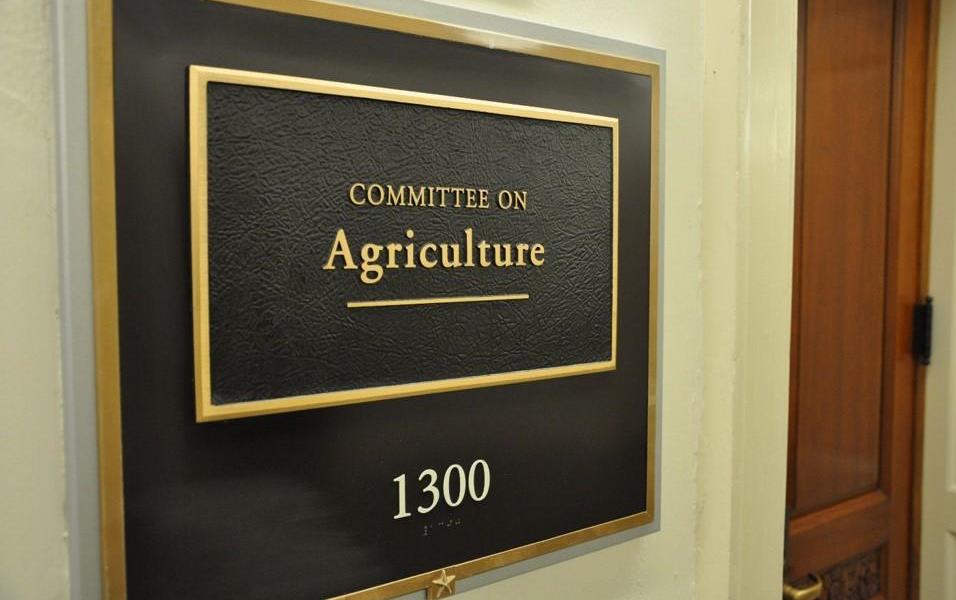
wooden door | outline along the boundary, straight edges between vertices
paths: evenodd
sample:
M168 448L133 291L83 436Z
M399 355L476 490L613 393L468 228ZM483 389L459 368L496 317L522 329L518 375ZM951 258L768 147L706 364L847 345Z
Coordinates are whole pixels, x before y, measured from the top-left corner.
M785 577L797 590L811 585L810 573L823 577L823 597L831 600L880 598L902 600L910 595L914 457L913 441L918 368L912 356L912 309L922 294L920 271L928 42L932 0L801 0L795 253L788 486L788 527Z

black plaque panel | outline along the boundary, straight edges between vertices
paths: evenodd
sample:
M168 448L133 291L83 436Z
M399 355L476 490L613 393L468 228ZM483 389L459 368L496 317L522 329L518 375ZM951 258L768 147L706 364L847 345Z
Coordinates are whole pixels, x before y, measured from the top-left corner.
M124 554L129 599L322 598L362 590L647 512L652 491L648 486L648 340L652 129L652 82L649 76L346 24L198 0L118 0L113 3L116 201L124 520ZM207 65L600 115L620 120L619 241L617 369L600 373L200 424L195 416L189 160L188 73L190 65ZM486 499L417 515L415 507L429 502L416 480L423 469L472 464L478 458L490 464L493 484ZM533 357L516 354L514 360L554 363L603 358L607 334L605 317L590 318L582 349L537 339ZM540 185L540 180L507 165L455 177L454 183L512 187ZM566 298L578 307L566 313L606 309L606 282L581 297ZM408 475L409 518L396 519L396 476ZM429 166L408 158L405 167L431 183L440 163ZM565 222L569 232L600 225L578 214ZM421 222L430 239L444 237L444 222ZM377 382L389 381L389 370L371 365L368 373ZM386 285L413 285L405 271L383 281ZM437 277L413 282L449 294ZM404 317L427 329L435 311L420 309L428 318ZM605 145L594 140L599 170L603 172ZM341 177L373 178L357 169ZM527 221L528 235L546 219ZM454 329L438 341L456 343ZM497 227L484 217L475 228ZM508 236L523 232L508 224Z
M195 68L214 81L198 80L193 91L201 99L191 127L205 126L206 143L194 149L194 182L194 211L206 207L206 230L193 233L205 240L207 273L197 281L208 316L209 350L198 345L197 352L210 358L212 404L286 398L342 390L355 391L345 399L360 401L369 397L361 390L399 384L430 384L431 390L495 384L519 371L523 381L613 368L613 328L616 119L432 96L410 95L415 101L480 107L484 111L267 87L286 85L282 77L246 72L228 72L246 84L215 82L216 69ZM311 80L306 82L341 92L377 95L378 91ZM422 385L401 388L401 395L422 394ZM366 262L361 254L366 243L375 244ZM503 109L527 115L499 114Z

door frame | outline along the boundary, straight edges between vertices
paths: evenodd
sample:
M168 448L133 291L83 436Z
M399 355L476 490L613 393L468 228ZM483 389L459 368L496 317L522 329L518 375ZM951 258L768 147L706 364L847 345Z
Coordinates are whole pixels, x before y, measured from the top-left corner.
M924 222L926 229L922 251L923 266L921 276L922 288L936 300L933 330L933 364L920 372L915 439L919 451L914 462L914 495L913 518L915 524L912 539L912 550L914 557L914 573L912 577L913 599L919 598L923 591L956 593L952 580L946 581L947 589L929 588L925 585L944 584L946 551L940 539L933 541L931 536L947 524L931 488L944 495L940 504L945 501L948 457L944 454L938 456L933 453L936 443L943 445L947 442L946 435L953 435L950 396L954 391L950 383L953 356L954 332L952 325L953 278L956 265L956 251L952 239L955 232L953 198L944 199L938 186L944 176L950 184L953 176L934 169L936 157L953 159L956 147L951 142L945 147L938 145L935 107L939 104L939 48L941 44L951 48L956 37L953 32L941 33L942 24L955 25L956 0L947 0L944 9L940 0L934 0L931 18L929 72L927 96L928 113L926 143L927 168L924 177L926 200L924 204ZM952 94L956 78L948 73L943 81L947 93ZM946 10L946 21L941 15ZM923 556L931 557L924 562Z

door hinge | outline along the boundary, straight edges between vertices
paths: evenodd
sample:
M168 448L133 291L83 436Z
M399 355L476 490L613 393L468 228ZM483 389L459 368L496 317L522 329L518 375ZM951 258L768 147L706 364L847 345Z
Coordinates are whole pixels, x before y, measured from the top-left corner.
M917 303L914 307L913 334L913 351L915 359L920 365L929 365L931 360L932 346L933 298L928 296L921 302Z

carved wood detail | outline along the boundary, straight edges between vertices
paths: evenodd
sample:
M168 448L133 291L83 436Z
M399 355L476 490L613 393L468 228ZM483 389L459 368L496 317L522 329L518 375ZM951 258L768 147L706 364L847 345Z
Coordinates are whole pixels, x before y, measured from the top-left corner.
M824 584L824 593L821 600L870 600L878 595L881 591L882 569L881 551L878 550L862 555L834 567L821 574ZM809 586L812 582L808 577L796 582L797 587Z

